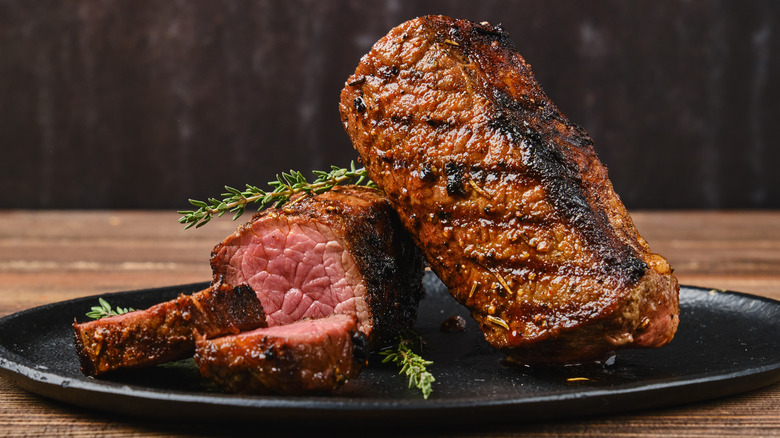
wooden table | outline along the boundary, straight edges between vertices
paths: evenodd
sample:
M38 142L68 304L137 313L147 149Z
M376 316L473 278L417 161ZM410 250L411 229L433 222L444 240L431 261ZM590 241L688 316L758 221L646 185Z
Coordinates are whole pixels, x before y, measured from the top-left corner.
M234 230L236 224L226 219L215 221L202 229L184 231L173 212L119 211L82 212L78 211L0 211L0 316L43 304L106 292L206 281L210 278L208 258L211 247ZM780 300L780 212L636 212L633 216L638 228L654 250L666 256L674 267L682 284L741 291ZM500 426L491 429L418 432L419 436L451 435L508 437L528 433L538 436L634 436L648 434L671 436L780 436L780 383L747 394L679 407L572 420ZM268 436L275 435L262 424L238 431L228 425L179 424L135 419L79 409L23 391L0 377L0 435L33 434L48 436L105 436L234 435L238 432ZM363 435L392 434L394 425L388 424L371 431L355 430Z

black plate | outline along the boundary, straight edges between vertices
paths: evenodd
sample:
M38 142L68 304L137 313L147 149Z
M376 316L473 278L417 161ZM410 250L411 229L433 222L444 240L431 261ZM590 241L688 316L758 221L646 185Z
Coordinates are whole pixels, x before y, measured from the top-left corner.
M503 364L502 356L485 343L476 324L446 291L437 278L429 273L425 279L428 295L421 305L417 330L429 344L424 356L436 362L430 369L436 377L433 395L425 401L416 390L409 390L396 368L373 359L371 365L334 395L300 397L224 395L201 378L191 359L103 379L86 378L80 373L72 339L71 323L97 303L97 297L87 297L38 307L0 318L0 374L31 392L76 405L151 418L276 421L298 418L318 419L333 422L366 420L421 421L444 424L534 420L578 416L674 405L748 391L780 380L780 302L739 293L684 287L681 291L681 324L673 343L660 349L620 351L611 365L572 366L555 369L534 369ZM102 295L115 306L144 308L182 293L201 289L205 283ZM456 313L467 318L467 331L460 333L439 332L440 323Z

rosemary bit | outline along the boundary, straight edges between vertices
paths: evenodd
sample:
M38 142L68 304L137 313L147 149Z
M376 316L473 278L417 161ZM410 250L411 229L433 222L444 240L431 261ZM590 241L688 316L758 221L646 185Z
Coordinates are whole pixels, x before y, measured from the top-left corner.
M267 183L271 190L264 190L252 185L247 184L245 189L241 190L225 185L226 192L221 195L222 199L210 198L206 201L190 199L189 203L198 209L177 211L181 216L177 222L186 225L185 229L204 226L214 217L220 217L229 212L233 214L232 220L236 220L242 216L248 204L258 204L258 211L272 206L278 208L284 206L296 193L305 193L309 195L316 195L327 191L338 185L351 184L376 187L375 183L369 178L365 168L356 168L354 160L347 169L332 165L330 171L312 171L316 178L313 182L309 182L301 172L293 170L276 175L276 180Z

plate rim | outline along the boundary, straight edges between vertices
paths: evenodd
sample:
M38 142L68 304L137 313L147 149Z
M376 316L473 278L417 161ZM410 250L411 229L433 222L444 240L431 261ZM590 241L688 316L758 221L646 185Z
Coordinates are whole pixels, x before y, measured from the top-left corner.
M495 413L483 420L493 422L502 421L501 415L512 409L525 409L524 414L502 420L521 421L536 419L570 418L582 415L613 413L683 404L751 391L780 381L780 362L745 368L734 372L714 371L698 374L696 378L688 377L665 379L649 383L641 381L624 383L615 388L593 388L583 391L567 391L535 395L521 398L504 398L480 401L477 407L467 398L442 400L418 399L389 400L332 396L260 396L169 390L88 378L72 378L52 370L36 368L36 364L12 351L0 339L0 375L27 391L67 403L102 411L118 412L115 406L100 406L98 400L81 400L80 396L86 394L99 395L98 399L118 396L125 404L136 405L135 416L154 418L198 418L211 421L228 419L237 420L247 419L260 408L283 418L304 412L325 419L342 419L343 415L327 416L336 410L357 420L372 420L392 414L396 418L415 422L424 420L431 424L431 419L427 416L432 410L453 412L470 411L486 411ZM192 283L90 295L41 305L13 313L0 318L0 327L5 327L10 321L56 307L94 301L99 297L135 294L176 288L195 291L209 282ZM671 403L658 400L641 403L620 404L632 395L643 394L650 396L681 388L703 385L708 391L698 390ZM780 301L767 297L741 292L695 286L681 285L681 293L710 294L714 293L731 295L743 300L757 301L780 307ZM546 412L545 406L559 404L567 405L598 398L607 409L580 410L579 414ZM154 405L176 403L185 408L198 407L189 413L183 411L178 415L155 412ZM446 419L448 423L473 422L474 415ZM216 416L208 416L209 407L222 407ZM720 385L724 382L740 382L739 389L733 390L731 385ZM224 408L235 409L235 415L224 416ZM145 402L151 409L141 409Z

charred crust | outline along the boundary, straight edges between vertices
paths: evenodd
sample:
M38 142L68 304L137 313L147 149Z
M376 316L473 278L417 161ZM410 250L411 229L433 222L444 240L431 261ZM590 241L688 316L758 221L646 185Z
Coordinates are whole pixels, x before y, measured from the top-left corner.
M487 172L479 165L474 164L470 166L469 177L473 180L477 182L484 183L487 177Z
M630 284L637 282L644 276L649 266L644 261L637 257L625 256L616 255L605 258L605 271L609 274L614 273L624 277L626 281Z
M425 162L421 167L419 172L419 176L421 181L431 183L429 182L434 182L437 178L436 172L435 172L431 163Z
M363 84L366 80L365 76L360 76L356 77L348 82L347 83L348 86L352 86L352 87Z
M568 141L573 145L580 148L590 148L594 146L594 142L588 135L584 128L576 124L572 124L572 128L576 135L571 136L567 137L567 141Z
M236 286L233 289L237 297L242 298L248 296L256 296L256 294L254 290L248 285L244 284Z
M455 25L451 25L448 30L447 33L447 38L451 41L457 42L461 42L463 40L460 27L459 27Z
M265 359L270 360L275 359L277 355L276 348L275 350L275 345L271 343L268 343L268 341L267 337L264 337L262 343L264 344L268 344L266 348L263 351L263 355Z
M367 107L362 97L356 97L353 102L354 107L357 112L360 113L364 113L367 109Z
M437 16L423 17L430 24L432 28L436 29L437 40L458 49L464 57L477 59L486 56L482 51L484 46L491 47L497 44L503 50L515 52L517 48L508 33L499 25L492 25L487 22L476 23L464 20L453 21L445 17Z
M422 119L427 125L435 129L447 129L452 125L448 121L431 118L431 117L426 115Z
M398 124L405 126L409 126L412 124L413 120L413 116L409 115L400 116L398 115L393 115L389 118L393 123Z
M611 226L604 212L594 210L588 201L582 178L583 169L565 156L560 147L552 141L556 133L540 133L535 127L523 122L524 118L539 119L539 114L523 115L534 110L523 103L523 99L516 100L502 91L495 88L493 95L493 101L496 107L495 116L488 125L504 135L522 153L522 161L529 176L539 181L545 189L546 197L561 217L581 232L599 255L605 260L614 260L614 262L606 262L604 268L607 273L616 274L630 284L634 283L640 279L644 273L646 266L630 246L620 241L611 231ZM588 138L578 144L583 147L593 142Z
M97 372L95 364L90 356L90 351L84 343L82 336L82 331L75 318L72 326L74 331L74 342L79 360L82 373L87 376L95 376Z
M523 363L546 362L557 363L599 355L616 347L609 333L627 333L623 327L613 327L609 320L623 320L627 295L658 287L658 294L671 295L669 305L676 305L674 283L670 289L642 259L646 250L610 184L586 131L567 120L543 92L527 64L501 27L430 15L396 28L375 46L358 67L356 75L376 70L377 66L398 64L400 60L446 58L448 63L427 63L424 77L404 67L400 75L406 92L403 99L393 100L399 91L373 79L364 91L390 97L379 101L363 127L377 128L368 133L357 123L346 128L373 178L400 211L407 226L454 297L470 308L492 346L507 348L508 359ZM384 112L407 113L418 93L427 102L436 102L436 112L415 117L422 135L389 124ZM405 174L387 176L389 170L405 171L398 166L382 164L377 156L386 153L390 142L398 158L410 161ZM469 141L456 143L457 147L426 147L433 142L467 131ZM360 119L350 105L358 90L346 90L340 108L356 120ZM420 181L434 178L424 166L425 161L436 163L436 191ZM493 253L483 241L495 242L494 236L515 243ZM588 346L576 332L584 327L592 339L607 339L607 343ZM478 98L450 103L447 93L454 88L458 92ZM399 46L400 34L413 35L420 44ZM440 84L439 75L453 72L459 80ZM553 234L541 233L538 240L545 245L531 244L534 230L551 230ZM550 308L525 309L524 301L546 305ZM464 114L479 113L479 118L460 117ZM452 119L458 126L446 126L443 121ZM405 178L412 186L402 186ZM537 343L547 337L551 342Z
M461 164L453 161L445 163L444 170L446 177L446 190L449 195L454 197L457 196L462 196L466 195L464 174L465 174L464 170Z
M491 25L487 22L480 22L472 27L473 32L478 35L484 35L499 39L509 39L509 35L502 27L500 23L496 25Z
M388 80L393 78L398 75L400 71L397 65L391 66L382 66L377 69L377 75L383 79Z
M352 335L351 339L353 348L353 356L355 363L363 366L367 364L370 354L371 349L367 338L363 332L357 331Z
M367 199L367 204L351 209L345 204L350 201L345 199L344 212L338 215L328 215L328 222L344 228L345 242L366 285L367 290L366 299L371 310L374 326L373 331L369 336L369 340L374 346L392 341L399 331L412 326L417 317L417 305L423 295L422 278L424 271L422 255L404 229L400 219L387 200L376 191L370 189L371 197L367 196L369 189L361 189L359 195ZM337 187L326 196L339 197L352 193L350 187ZM307 204L298 204L303 208Z
M484 45L492 45L495 41L503 50L516 51L516 45L507 32L499 26L492 26L479 24L471 28L471 33L472 39Z

